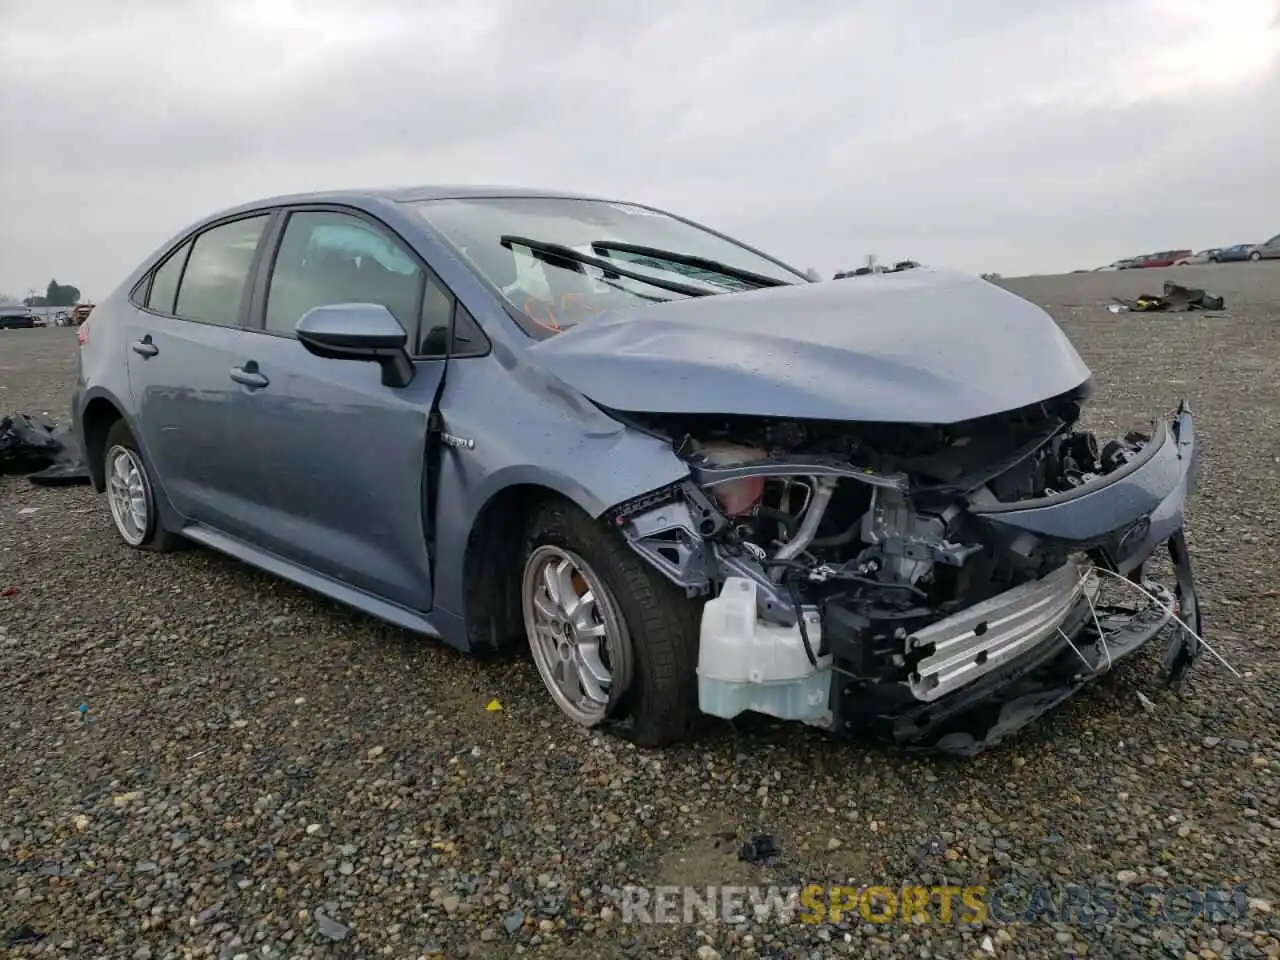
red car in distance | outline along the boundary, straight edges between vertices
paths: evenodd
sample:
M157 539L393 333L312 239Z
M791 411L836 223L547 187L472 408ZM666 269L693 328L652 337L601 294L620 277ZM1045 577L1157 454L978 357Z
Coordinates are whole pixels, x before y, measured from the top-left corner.
M1157 252L1137 257L1128 263L1125 269L1136 269L1145 268L1168 267L1175 265L1176 261L1182 258L1191 256L1193 251L1188 249Z

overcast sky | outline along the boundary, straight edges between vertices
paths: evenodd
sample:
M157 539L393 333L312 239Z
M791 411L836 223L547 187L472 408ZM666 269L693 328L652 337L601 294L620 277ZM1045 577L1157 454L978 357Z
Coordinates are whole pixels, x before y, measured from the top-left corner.
M1260 241L1280 231L1280 4L1275 0L672 0L218 0L0 0L0 292L21 296L55 278L100 299L152 248L195 218L233 203L296 190L443 182L519 184L598 193L647 202L693 217L825 274L860 264L865 253L1008 275L1092 266L1148 250Z

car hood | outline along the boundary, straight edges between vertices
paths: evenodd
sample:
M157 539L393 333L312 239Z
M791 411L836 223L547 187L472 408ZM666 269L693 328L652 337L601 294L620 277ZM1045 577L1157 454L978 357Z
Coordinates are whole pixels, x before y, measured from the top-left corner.
M951 423L1015 409L1074 389L1089 379L1091 373L1053 319L1037 306L983 279L931 269L917 270L695 298L600 315L529 347L530 358L602 407L637 413L709 413L858 421Z

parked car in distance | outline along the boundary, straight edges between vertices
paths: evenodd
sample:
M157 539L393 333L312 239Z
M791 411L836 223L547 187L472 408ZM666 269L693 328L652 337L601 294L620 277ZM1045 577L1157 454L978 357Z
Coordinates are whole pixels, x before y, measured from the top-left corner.
M1263 243L1253 246L1248 255L1249 259L1255 261L1267 259L1280 259L1280 234L1277 234Z
M610 726L645 746L690 737L703 714L730 718L746 711L968 755L1003 738L1096 679L1170 626L1173 609L1199 633L1200 615L1182 525L1197 456L1190 410L1104 443L1079 425L1094 379L1067 337L1040 307L978 277L917 267L858 284L815 282L782 261L686 219L635 203L516 188L429 187L300 195L257 201L207 217L176 234L129 274L80 327L73 420L94 485L128 547L164 552L189 539L462 650L526 643L552 702L576 724ZM1163 666L1179 684L1199 652L1199 640L1181 631L1165 641ZM1171 590L1144 578L1147 559L1167 549L1177 578ZM1129 608L1099 600L1102 578L1146 590Z
M1096 268L1095 269L1096 272L1108 272L1126 269L1132 264L1133 260L1130 258L1126 258L1114 262L1108 265Z
M1135 258L1126 269L1158 268L1172 266L1181 258L1191 256L1193 252L1187 248L1178 250L1169 250L1145 255Z
M11 303L9 304L0 304L0 329L8 329L31 328L35 327L35 319L30 309L23 304Z
M1179 266L1205 264L1218 261L1219 256L1222 252L1220 248L1209 248L1175 260L1174 265Z
M1250 259L1250 255L1257 245L1255 244L1248 243L1229 246L1221 249L1213 259L1213 262L1235 262L1246 261Z

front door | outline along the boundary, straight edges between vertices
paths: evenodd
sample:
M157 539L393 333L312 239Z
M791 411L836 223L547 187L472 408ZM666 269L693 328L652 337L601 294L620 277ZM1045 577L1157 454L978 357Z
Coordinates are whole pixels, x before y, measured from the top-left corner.
M428 327L440 326L433 318L443 315L446 328L452 299L427 267L379 223L348 212L303 210L289 213L264 289L265 303L254 325L260 327L243 359L271 383L255 416L261 456L258 472L260 495L254 540L263 548L310 569L410 609L427 612L431 607L430 561L424 523L428 415L444 372L444 338L437 336L441 353L428 358L419 344L425 315ZM384 387L377 364L319 358L309 353L294 337L296 322L315 305L374 302L386 306L406 330L415 360L415 379L405 388Z

